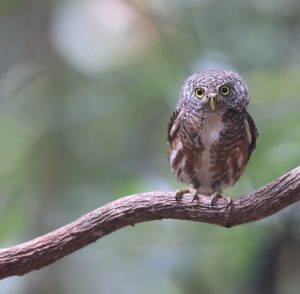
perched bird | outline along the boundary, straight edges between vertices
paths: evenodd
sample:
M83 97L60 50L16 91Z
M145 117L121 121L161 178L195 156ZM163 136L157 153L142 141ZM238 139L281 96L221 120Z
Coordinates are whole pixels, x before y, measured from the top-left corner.
M249 102L249 97L246 83L238 73L227 70L211 70L193 74L184 82L176 109L172 114L168 126L168 142L169 146L168 157L171 168L178 180L190 185L189 188L176 190L176 196L177 202L183 194L190 192L195 198L198 193L211 196L211 205L213 206L219 197L225 198L222 190L232 185L240 178L250 157L256 146L256 140L258 133L254 121L246 109ZM227 197L227 204L230 205L231 199Z

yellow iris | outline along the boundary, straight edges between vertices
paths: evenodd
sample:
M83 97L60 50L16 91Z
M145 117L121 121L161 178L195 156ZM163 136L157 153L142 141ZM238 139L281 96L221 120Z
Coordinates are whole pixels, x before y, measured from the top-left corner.
M225 96L229 95L230 91L230 90L229 86L225 85L224 85L220 87L219 91L221 95Z
M195 92L196 97L201 98L203 98L205 94L205 90L202 88L197 88L196 87Z

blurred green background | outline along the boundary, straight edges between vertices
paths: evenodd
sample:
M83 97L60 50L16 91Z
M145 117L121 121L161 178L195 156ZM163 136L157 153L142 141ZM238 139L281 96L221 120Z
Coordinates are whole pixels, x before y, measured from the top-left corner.
M29 240L70 222L85 213L117 198L143 191L162 190L170 191L182 186L171 174L166 157L166 127L170 114L175 107L182 82L190 73L211 68L226 68L239 71L247 81L252 101L249 109L255 120L260 133L256 151L249 164L243 177L235 186L226 192L232 196L244 194L257 188L297 166L300 161L300 92L300 2L296 0L239 1L235 0L184 0L71 0L67 1L33 0L0 0L0 246L5 247ZM168 294L225 293L300 293L300 254L299 205L295 204L281 212L262 221L228 229L205 224L171 220L149 222L120 230L44 269L19 277L9 278L0 282L0 293L9 294L55 293L59 294L96 293L164 293Z

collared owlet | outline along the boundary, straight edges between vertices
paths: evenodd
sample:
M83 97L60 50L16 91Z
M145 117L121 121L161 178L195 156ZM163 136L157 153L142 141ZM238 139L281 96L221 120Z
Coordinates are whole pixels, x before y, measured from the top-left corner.
M246 83L238 73L227 70L210 70L200 73L192 74L184 83L181 91L180 98L175 111L172 113L168 127L168 140L169 146L168 157L171 168L178 180L190 185L190 188L177 190L176 196L177 202L182 194L190 191L195 198L197 193L212 196L211 202L212 206L218 197L223 197L223 189L232 185L240 178L251 155L255 149L258 133L254 121L246 109L249 99ZM227 197L227 203L230 204L231 199Z

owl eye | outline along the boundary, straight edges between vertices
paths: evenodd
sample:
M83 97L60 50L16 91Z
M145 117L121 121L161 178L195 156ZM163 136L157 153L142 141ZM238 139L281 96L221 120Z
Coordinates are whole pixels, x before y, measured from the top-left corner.
M221 87L219 91L221 95L226 96L230 93L230 89L229 86L225 85L221 86Z
M195 92L196 97L201 98L203 98L205 94L205 90L202 88L197 88L196 87Z

